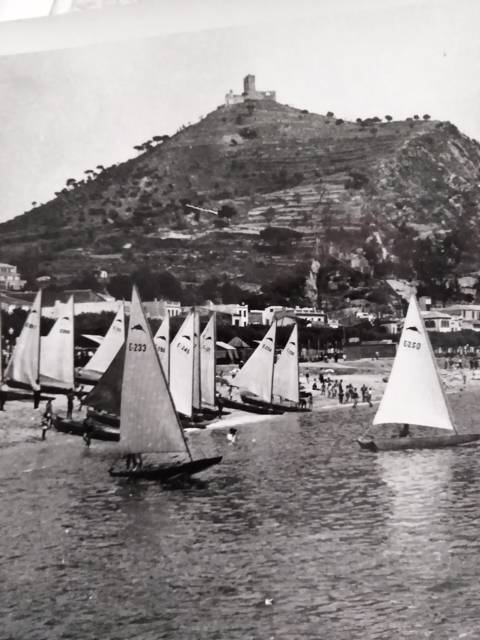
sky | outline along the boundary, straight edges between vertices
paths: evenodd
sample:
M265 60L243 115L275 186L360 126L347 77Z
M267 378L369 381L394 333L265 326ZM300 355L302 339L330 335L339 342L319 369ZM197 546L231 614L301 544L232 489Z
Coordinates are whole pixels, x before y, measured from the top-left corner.
M121 161L137 155L132 147L156 135L174 133L182 124L193 123L223 102L226 91L242 92L242 79L248 72L256 75L258 89L277 90L277 101L322 114L330 110L345 119L390 114L396 119L428 112L433 118L452 121L466 134L480 140L480 40L477 34L480 15L480 3L463 0L295 0L245 0L241 3L224 0L179 0L172 2L142 0L143 14L135 13L133 6L39 20L0 23L0 222L28 210L33 202L45 202L64 186L66 179L82 177L84 170ZM19 51L35 48L41 51L12 55L16 45Z

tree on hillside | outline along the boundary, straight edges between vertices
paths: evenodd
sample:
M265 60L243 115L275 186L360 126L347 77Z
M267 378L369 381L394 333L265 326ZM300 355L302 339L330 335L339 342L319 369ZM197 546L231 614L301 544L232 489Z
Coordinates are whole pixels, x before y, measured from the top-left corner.
M225 204L219 209L218 214L219 218L223 218L230 219L238 214L237 210L236 209L233 205L229 204Z
M428 114L424 114L423 116L423 120L427 121L430 120L431 116Z
M418 114L416 114L413 116L414 120L419 120L420 118Z
M393 119L391 115L385 115L385 119L387 122L391 122Z
M334 117L335 114L331 111L328 111L326 115L326 116L330 118Z

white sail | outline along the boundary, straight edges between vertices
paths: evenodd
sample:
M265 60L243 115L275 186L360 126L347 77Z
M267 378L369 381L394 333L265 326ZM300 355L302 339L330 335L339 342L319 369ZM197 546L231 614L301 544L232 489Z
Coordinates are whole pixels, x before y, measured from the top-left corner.
M433 427L449 430L455 430L444 391L441 384L433 351L415 297L412 295L389 379L378 410L372 424L403 423Z
M39 378L40 346L41 296L42 298L41 290L39 290L36 296L21 332L17 340L13 353L5 372L5 380L20 383L31 386L32 388L37 386Z
M255 350L236 376L233 383L241 389L247 390L255 394L260 398L269 403L272 401L272 391L276 336L276 321L274 321L267 333Z
M216 364L216 322L215 313L213 313L210 318L200 337L201 389L202 403L210 406L214 406L216 402L215 366Z
M40 361L40 383L44 386L53 386L66 389L73 389L74 385L74 301L72 295L62 308L59 316L49 333L46 337L41 338Z
M287 343L275 364L274 370L273 387L273 395L297 403L299 402L299 369L298 346L298 326L295 324Z
M171 344L170 351L170 382L169 380L170 391L177 411L189 417L193 416L193 389L194 367L194 315L191 311L182 324Z
M178 420L153 340L149 326L142 308L138 292L134 286L132 297L129 328L125 353L125 360L122 383L120 417L120 444L123 450L133 453L154 452L170 453L175 452L188 453L182 430Z
M125 340L125 321L124 304L122 303L108 331L97 350L83 369L84 372L94 372L102 375L107 369L123 344Z
M193 365L194 369L193 378L193 397L192 401L194 409L201 409L202 401L201 388L202 384L201 375L201 362L200 339L200 316L197 310L193 310L194 318L194 361Z
M166 315L159 327L154 337L154 343L168 384L169 381L170 371L170 319L168 315Z

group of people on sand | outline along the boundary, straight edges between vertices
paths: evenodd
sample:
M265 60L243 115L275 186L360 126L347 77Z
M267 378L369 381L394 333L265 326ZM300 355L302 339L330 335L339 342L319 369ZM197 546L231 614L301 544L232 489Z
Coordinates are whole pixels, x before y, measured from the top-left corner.
M357 406L361 398L361 402L368 403L371 408L372 405L372 389L364 384L358 389L350 383L344 387L343 380L334 380L327 376L320 374L318 378L314 378L312 386L312 390L320 390L320 394L332 399L338 398L340 404L345 404L353 401L353 409ZM307 382L309 377L307 373Z

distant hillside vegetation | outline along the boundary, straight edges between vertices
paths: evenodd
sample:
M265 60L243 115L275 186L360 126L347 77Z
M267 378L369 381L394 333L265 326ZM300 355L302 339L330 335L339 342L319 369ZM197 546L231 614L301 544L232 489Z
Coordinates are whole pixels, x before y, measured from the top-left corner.
M183 128L170 138L162 132L137 147L139 156L119 165L86 169L83 181L69 180L53 199L0 226L0 248L2 261L14 262L31 282L37 275L55 275L59 284L77 282L99 267L122 279L133 272L168 273L185 289L224 299L238 296L243 291L245 296L261 292L272 294L279 286L291 290L292 301L302 299L302 286L315 246L328 273L319 284L335 294L334 265L350 275L349 287L387 276L418 277L425 289L444 293L452 284L452 276L479 269L480 145L459 132L453 124L433 121L427 115L399 122L389 116L348 123L332 114L318 115L267 100L220 107L196 124ZM218 211L218 215L189 207Z

